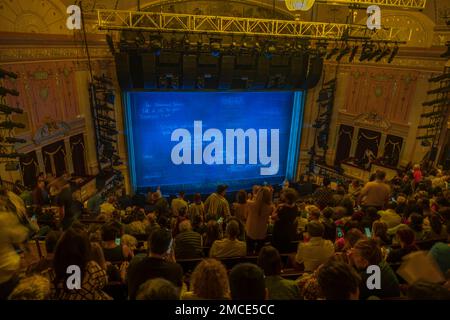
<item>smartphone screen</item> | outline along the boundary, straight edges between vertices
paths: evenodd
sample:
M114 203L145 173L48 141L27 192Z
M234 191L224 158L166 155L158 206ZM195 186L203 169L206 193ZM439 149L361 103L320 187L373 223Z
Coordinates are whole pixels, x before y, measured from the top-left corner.
M121 245L121 238L116 238L115 240L115 244L118 246Z
M366 227L365 229L365 233L368 238L371 238L371 232L370 228Z
M166 253L169 254L171 253L173 244L173 238L172 238L167 251Z
M343 238L344 236L343 232L342 231L341 227L337 227L337 237L339 238Z

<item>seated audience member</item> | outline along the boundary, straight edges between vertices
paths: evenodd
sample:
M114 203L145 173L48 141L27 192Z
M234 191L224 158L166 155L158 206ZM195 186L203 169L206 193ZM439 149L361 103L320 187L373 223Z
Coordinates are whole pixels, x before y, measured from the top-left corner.
M162 197L162 195L160 191L158 189L158 191L151 193L151 202L153 206L152 208L153 208L157 215L159 217L163 215L169 215L169 204L166 198Z
M306 230L309 238L308 242L300 242L299 244L297 253L295 258L297 263L304 266L304 270L308 272L312 272L320 265L328 260L335 252L333 243L331 241L323 239L324 229L323 225L320 222L314 221L308 223Z
M230 220L226 227L226 238L221 240L217 240L213 243L209 253L210 257L215 258L245 257L247 250L245 241L239 241L237 237L239 236L239 225L237 221Z
M329 261L320 266L317 272L317 280L322 294L326 300L359 300L359 288L361 281L359 274L348 264L344 262L331 259Z
M92 260L92 254L91 245L89 241L87 233L81 229L77 228L70 228L64 232L57 244L55 251L53 263L54 277L54 298L58 300L108 300L112 299L107 294L102 291L103 287L107 284L108 278L105 270L100 267L96 262ZM75 265L80 267L82 276L81 285L81 289L69 289L66 284L68 279L71 275L66 272L70 265Z
M202 238L200 234L192 230L191 224L189 220L183 220L179 225L179 229L180 233L175 237L175 257L178 259L191 259L200 258L203 256L202 243Z
M240 190L236 195L236 202L233 203L232 208L232 212L233 216L240 220L244 225L247 219L249 208L247 201L247 194L245 190Z
M263 246L267 235L267 230L269 218L273 213L275 209L272 200L272 190L268 187L261 187L258 192L255 200L249 203L249 212L246 223L247 247L248 254L253 254L258 253Z
M425 240L427 236L427 232L424 230L423 223L423 216L417 213L412 213L409 217L409 226L413 231L414 232L416 241L420 241Z
M121 238L121 243L123 246L127 246L132 252L137 249L138 241L135 237L129 234L123 234Z
M324 178L323 181L323 186L318 188L314 191L313 196L315 200L315 202L319 207L321 210L328 206L334 205L333 204L333 199L334 191L330 188L330 184L331 182L329 178Z
M185 293L182 298L186 300L203 299L222 300L230 298L230 292L227 271L224 265L219 261L215 259L204 259L195 268L190 278L190 286L191 291Z
M320 219L320 208L314 205L309 205L305 207L307 214L308 221L319 221Z
M345 233L344 238L344 251L348 251L353 248L356 243L360 240L363 239L367 239L367 238L364 233L360 230L356 228L352 228Z
M393 202L391 202L387 205L387 209L383 211L382 210L378 211L378 215L380 216L380 221L386 223L387 227L391 228L395 227L401 223L401 217L395 210L397 205Z
M423 281L417 281L408 287L407 296L408 300L450 300L450 290L449 290L440 284Z
M182 190L175 199L174 197L174 199L171 202L172 215L176 218L179 214L179 212L178 212L180 208L188 208L188 204L186 200L185 199L185 194Z
M415 243L415 234L409 227L405 227L399 229L396 234L397 241L400 245L400 248L391 250L388 255L386 259L387 263L397 263L402 261L403 257L413 252L419 250Z
M148 223L145 230L145 234L147 234L149 238L150 237L152 233L156 230L160 228L160 226L157 221L157 217L155 213L153 212L152 212L147 215Z
M51 300L51 284L48 278L38 275L34 275L21 279L20 281L9 296L8 300Z
M381 246L385 246L390 244L391 242L387 233L388 227L386 223L381 221L375 221L372 226L372 239L376 240L379 245Z
M174 284L167 280L162 278L154 278L156 279L151 279L142 284L139 288L139 290L136 296L136 300L180 300L180 293L178 288Z
M359 203L364 207L374 207L378 210L382 210L384 206L388 204L390 193L391 191L389 186L385 182L385 177L386 175L384 171L377 171L375 177L375 181L371 181L367 182L360 192L358 199L358 203Z
M446 226L442 224L440 216L436 214L431 214L428 219L429 219L430 227L430 231L425 235L425 239L428 240L441 240L446 239L448 235L447 232L448 232Z
M32 193L33 203L33 205L42 207L43 206L49 203L48 193L46 189L45 188L45 181L41 181L43 180L37 182L37 184Z
M205 247L211 247L214 242L214 241L222 239L222 234L220 226L216 220L209 220L206 226L206 232L204 236L204 240L203 242Z
M263 271L257 266L253 264L249 263L242 263L234 266L229 275L229 280L231 296L232 300L265 300L268 296L268 292L266 288L265 282L264 275Z
M373 207L366 207L363 215L362 219L359 224L361 229L363 230L366 228L372 228L373 222L378 220L380 219L380 215L378 214L379 210L377 208Z
M282 265L281 258L277 249L271 246L265 246L260 251L257 263L260 268L264 271L266 288L267 288L270 301L271 300L287 300L300 299L300 295L299 288L296 281L284 279L281 275Z
M117 225L113 222L104 224L101 229L102 239L102 243L103 253L106 261L113 262L128 261L133 257L133 253L127 245L115 243L117 239L120 239L121 235Z
M355 245L350 254L351 261L353 265L359 273L362 280L360 284L360 299L364 300L372 296L376 296L379 298L400 297L400 292L399 283L396 275L387 262L382 259L382 251L375 240L370 239L368 240L359 240ZM380 269L380 277L381 284L380 289L374 289L370 290L367 286L367 279L372 275L367 273L367 268L372 265L377 265Z
M326 207L322 212L322 217L320 220L324 227L324 234L323 238L330 241L334 242L336 238L336 225L332 218L334 214L334 209L330 207Z
M128 295L131 300L135 299L139 287L149 279L159 278L163 278L172 282L176 287L181 289L182 286L183 270L179 264L175 263L175 259L172 247L172 242L173 240L170 231L161 228L155 231L149 239L149 256L140 260L135 263L131 263L128 270Z
M104 214L109 217L111 217L114 211L116 211L115 202L115 198L111 196L112 197L108 197L107 201L106 201L100 205L100 214Z
M58 241L62 234L60 231L51 230L46 236L45 243L46 255L35 265L30 268L30 271L34 273L45 273L53 267L54 250Z
M438 242L433 245L429 252L429 255L435 260L443 274L445 275L449 272L450 268L450 235L449 233L447 240L448 243L442 242ZM447 223L447 229L450 229L450 220L448 220Z
M298 209L295 202L297 198L296 190L289 188L281 192L281 199L283 202L277 209L275 213L275 221L272 234L272 245L281 253L288 253L294 251L291 249L293 241L297 240L297 230L296 219L298 215Z

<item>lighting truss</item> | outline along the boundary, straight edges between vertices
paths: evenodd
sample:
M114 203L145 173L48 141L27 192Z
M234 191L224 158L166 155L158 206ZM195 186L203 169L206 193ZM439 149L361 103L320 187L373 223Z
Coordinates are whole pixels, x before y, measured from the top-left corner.
M123 10L98 9L98 29L103 30L118 30L141 31L198 33L261 36L339 40L344 38L351 39L368 39L378 41L403 43L411 39L412 29L396 27L388 27L373 31L369 30L366 25L298 21L218 16L167 13L155 12L143 12Z
M332 5L357 5L364 6L377 5L381 7L390 7L410 9L423 10L426 5L427 0L317 0L316 2L320 3L324 3ZM289 0L290 2L295 1L293 0Z

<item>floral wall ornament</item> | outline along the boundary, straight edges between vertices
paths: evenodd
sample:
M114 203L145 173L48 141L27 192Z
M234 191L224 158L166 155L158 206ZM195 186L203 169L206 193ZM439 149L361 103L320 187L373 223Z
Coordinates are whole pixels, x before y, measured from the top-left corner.
M357 116L354 120L354 124L356 125L360 125L374 127L384 130L388 130L391 126L391 124L389 121L378 114L374 112L367 112L369 113L364 113Z
M50 118L46 118L46 121L42 127L37 130L32 140L37 144L41 144L46 141L58 137L62 137L66 135L71 130L70 125L62 121L58 122Z
M41 89L39 93L39 96L44 100L46 100L48 97L49 91L48 87Z

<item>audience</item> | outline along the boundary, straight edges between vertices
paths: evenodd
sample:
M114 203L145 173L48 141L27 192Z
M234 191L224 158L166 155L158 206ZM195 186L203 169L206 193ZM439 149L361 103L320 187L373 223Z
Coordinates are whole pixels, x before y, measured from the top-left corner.
M391 250L385 260L389 263L397 263L402 261L403 257L413 252L418 250L418 249L415 243L415 234L409 227L405 227L399 229L396 234L397 239L399 244L400 244L400 248Z
M163 229L162 228L155 231L149 239L148 247L150 248L148 257L145 258L135 263L130 264L128 271L128 294L130 299L134 300L140 286L149 279L159 278L163 278L173 283L177 288L182 289L183 269L176 263L172 246L173 239L169 230Z
M274 213L275 208L272 202L272 190L268 187L261 187L256 195L256 199L249 204L249 211L246 223L247 245L248 255L257 254L264 245L267 233L267 226L270 216Z
M180 296L179 289L171 282L165 279L161 278L155 278L147 281L140 286L138 292L136 296L136 300L179 300Z
M361 281L360 277L353 267L346 263L331 259L319 268L317 278L321 293L325 298L327 300L359 300L359 288Z
M331 241L323 239L324 229L323 225L320 222L314 221L308 223L306 230L308 235L307 242L300 242L298 248L295 260L299 265L303 265L305 271L310 272L314 271L318 267L323 263L327 261L335 252L333 243Z
M450 247L449 242L450 192L444 178L433 188L433 182L438 173L422 168L420 182L413 182L415 171L407 169L389 182L385 182L385 173L379 172L361 189L356 182L349 186L347 181L336 181L336 191L331 190L328 177L316 193L293 190L301 187L297 182L285 181L282 186L254 186L251 193L242 189L229 197L237 199L230 208L226 196L227 186L221 184L203 205L201 195L196 193L190 206L182 192L169 204L159 188L149 194L147 204L143 195L116 202L114 193L102 193L102 212L93 223L75 209L75 202L68 197L73 189L63 178L51 183L51 201L60 207L62 223L45 224L53 217L43 219L39 191L46 192L46 184L41 182L35 194L37 204L26 211L21 197L0 192L0 298L19 299L125 299L154 300L177 299L279 299L380 299L406 297L410 299L423 299L427 293L434 299L445 298L450 281ZM400 293L401 276L393 272L403 261L405 256L419 249L428 250L429 256L435 260L446 280L446 285L421 282L403 285ZM67 280L77 283L66 271L68 265L79 265L81 273L80 291L67 286ZM381 289L368 290L367 281L377 283L367 270L368 266L379 266ZM25 240L45 236L45 250L34 251L34 243ZM238 263L229 274L221 261L228 266ZM36 221L45 222L40 229Z
M108 281L108 278L105 270L98 265L92 258L91 245L89 241L87 233L83 229L73 227L66 230L59 240L56 247L54 256L53 265L54 275L53 279L54 289L54 298L60 300L107 300L112 299L106 294L102 290ZM71 274L67 272L69 266L79 266L81 273L81 284L80 288L69 288L67 284Z
M229 275L229 280L231 296L232 300L266 300L268 296L268 292L266 288L265 282L264 275L263 271L257 266L253 264L249 263L244 263L234 266Z
M281 199L282 203L278 206L274 216L275 221L272 234L272 245L282 253L287 253L291 252L292 242L297 240L297 230L296 219L298 215L298 209L295 202L297 198L296 192L294 189L286 188L281 194Z
M277 249L271 246L264 246L259 253L257 264L264 271L265 279L265 284L268 291L269 299L274 300L285 300L300 299L299 288L296 281L284 279L281 275L282 265L281 258Z
M227 271L225 267L220 261L213 259L204 259L197 265L192 274L190 279L191 291L184 294L183 299L209 299L218 300L229 299L230 295L230 292L228 280Z
M239 241L238 238L240 231L238 222L232 220L227 223L226 229L226 238L221 240L217 240L213 242L212 246L209 253L210 257L215 258L244 257L247 252L246 243L243 241Z
M355 245L350 254L352 264L359 273L362 280L360 286L360 299L366 299L372 296L376 296L380 298L398 297L400 294L399 282L395 274L389 265L383 259L381 249L375 240L370 239L368 240L359 240ZM367 281L370 275L366 271L369 266L378 266L380 270L380 279L381 283L380 288L369 289L367 285Z

